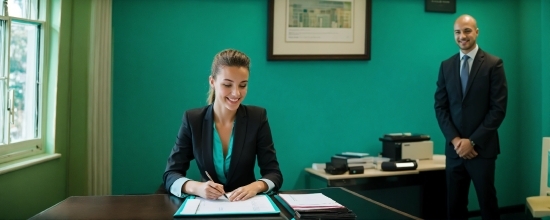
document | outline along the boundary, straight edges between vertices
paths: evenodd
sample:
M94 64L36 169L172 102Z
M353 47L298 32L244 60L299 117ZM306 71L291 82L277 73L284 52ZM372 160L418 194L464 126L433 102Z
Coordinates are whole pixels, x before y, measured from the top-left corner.
M187 199L186 200L175 214L175 216L182 215L210 215L233 214L262 214L279 213L280 211L267 195L257 195L247 200L230 202L226 199L210 200L198 197Z
M318 209L341 208L345 207L330 198L321 193L313 193L311 194L279 194L280 197L285 200L288 205L295 210L305 210Z

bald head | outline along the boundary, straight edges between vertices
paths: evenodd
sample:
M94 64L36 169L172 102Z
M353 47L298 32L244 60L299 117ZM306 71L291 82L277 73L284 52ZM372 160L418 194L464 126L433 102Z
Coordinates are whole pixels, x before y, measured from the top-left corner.
M456 20L454 26L454 34L456 42L462 52L466 54L475 48L477 44L476 41L479 31L476 20L472 16L468 15L460 15Z
M469 24L476 28L475 29L479 28L477 26L477 21L472 16L465 14L458 17L455 22L455 27L457 23L465 24Z

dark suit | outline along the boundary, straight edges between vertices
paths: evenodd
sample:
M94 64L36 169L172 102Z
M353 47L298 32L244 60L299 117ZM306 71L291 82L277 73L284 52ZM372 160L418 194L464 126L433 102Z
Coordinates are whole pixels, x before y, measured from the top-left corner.
M253 106L240 105L236 113L235 120L233 146L229 170L227 176L227 182L224 186L224 190L228 192L232 191L239 187L249 184L255 181L254 169L257 156L262 178L271 180L275 184L274 191L280 189L283 181L276 155L267 116L266 110L262 108ZM178 179L185 176L190 164L191 160L195 159L203 180L208 179L204 171L207 171L215 182L219 183L214 166L213 157L213 124L214 122L212 105L186 111L175 144L169 157L164 175L164 185L167 191L170 191L170 186Z
M468 192L471 180L474 184L478 197L483 219L499 219L498 204L494 184L495 160L500 151L499 139L497 130L505 117L507 102L507 84L502 60L479 49L472 64L469 76L465 94L462 94L460 75L460 52L441 63L435 95L435 109L437 120L446 140L445 152L446 156L448 200L448 218L467 219ZM455 151L451 141L456 137L467 138L475 143L474 150L478 153L477 157L469 160L460 158Z

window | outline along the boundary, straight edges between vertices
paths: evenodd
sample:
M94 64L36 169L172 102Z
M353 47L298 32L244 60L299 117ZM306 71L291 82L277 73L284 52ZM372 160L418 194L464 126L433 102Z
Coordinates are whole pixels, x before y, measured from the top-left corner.
M44 122L43 101L44 93L43 80L45 76L44 60L45 24L46 0L3 0L2 9L0 13L0 163L6 162L38 154L44 152L44 142L42 128Z

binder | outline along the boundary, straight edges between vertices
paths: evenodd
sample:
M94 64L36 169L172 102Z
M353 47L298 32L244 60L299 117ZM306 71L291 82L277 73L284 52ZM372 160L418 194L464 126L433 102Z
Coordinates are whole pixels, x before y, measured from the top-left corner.
M231 202L227 200L210 200L198 197L192 196L187 197L183 204L180 207L174 214L174 217L204 216L237 215L278 215L280 211L276 204L271 199L268 195L261 194L263 195L257 195L245 201L237 201Z

